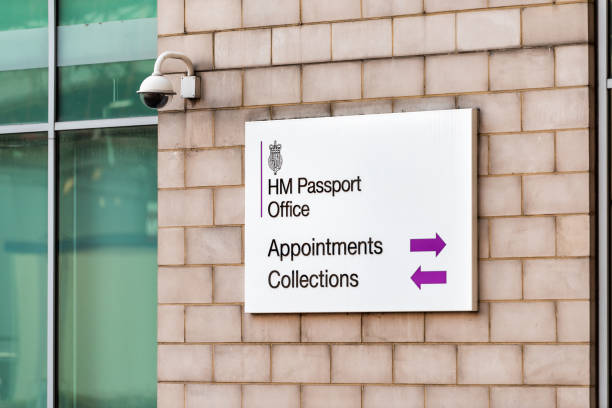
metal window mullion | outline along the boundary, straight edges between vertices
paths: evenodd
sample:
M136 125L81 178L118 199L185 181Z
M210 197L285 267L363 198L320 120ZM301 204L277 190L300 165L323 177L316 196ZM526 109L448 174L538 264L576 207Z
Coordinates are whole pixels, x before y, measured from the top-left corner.
M78 121L73 121L57 122L53 124L56 131L90 129L103 128L126 127L156 125L158 124L158 118L157 115L154 116L132 117L109 119L86 120Z
M609 132L608 71L608 0L597 0L597 15L598 45L597 49L598 89L598 132L597 157L598 237L597 253L598 269L598 302L597 306L598 310L598 407L603 408L609 407L609 360L610 356L609 321L609 279L608 275L609 267L609 219L610 201L609 178L609 149L608 136Z
M48 244L47 257L48 261L47 270L47 408L55 408L56 381L55 322L55 312L56 298L55 294L56 248L56 159L56 142L54 126L55 122L56 80L56 0L48 0L48 130L48 208Z

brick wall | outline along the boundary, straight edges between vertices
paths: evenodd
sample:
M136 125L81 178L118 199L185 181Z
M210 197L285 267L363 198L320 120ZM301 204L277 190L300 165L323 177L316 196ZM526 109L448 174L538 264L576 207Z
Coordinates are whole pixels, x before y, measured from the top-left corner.
M203 85L203 98L192 104L177 97L159 116L159 255L158 406L162 408L329 408L463 408L588 408L594 383L592 278L594 141L592 86L592 5L581 1L511 0L159 0L159 50L185 51L193 60ZM244 121L458 108L480 108L479 167L480 312L476 313L433 313L248 315L243 313ZM176 84L182 66L169 62L164 68Z

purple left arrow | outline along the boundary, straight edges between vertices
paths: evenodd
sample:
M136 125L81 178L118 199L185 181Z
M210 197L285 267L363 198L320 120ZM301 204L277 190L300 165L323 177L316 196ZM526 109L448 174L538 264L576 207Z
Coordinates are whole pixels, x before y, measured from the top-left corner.
M420 265L411 278L419 289L421 289L421 285L426 284L447 284L447 271L422 271Z

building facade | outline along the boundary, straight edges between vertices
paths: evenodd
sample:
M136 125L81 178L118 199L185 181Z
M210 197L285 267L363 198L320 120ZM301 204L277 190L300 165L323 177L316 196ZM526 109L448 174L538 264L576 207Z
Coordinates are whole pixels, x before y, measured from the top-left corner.
M158 0L158 51L182 51L191 57L202 80L202 98L194 103L178 98L160 112L158 138L158 408L233 407L350 408L527 407L574 408L595 406L597 377L596 182L595 23L593 3L585 1L510 0ZM244 246L244 128L247 121L419 111L457 108L479 108L478 165L479 311L471 313L384 313L251 315L243 312ZM177 84L182 67L168 62L164 70Z

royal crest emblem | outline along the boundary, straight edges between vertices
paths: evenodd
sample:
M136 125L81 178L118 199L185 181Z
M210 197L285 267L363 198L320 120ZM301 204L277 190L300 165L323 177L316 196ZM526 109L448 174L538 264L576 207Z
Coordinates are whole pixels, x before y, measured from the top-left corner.
M274 176L281 169L283 161L281 154L281 149L282 145L278 144L275 140L273 145L269 145L270 153L268 160L268 164L270 169L274 172Z

